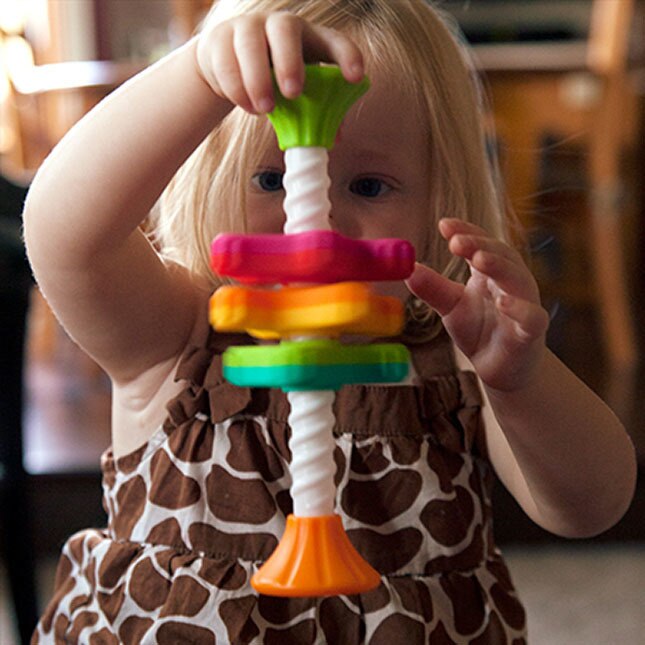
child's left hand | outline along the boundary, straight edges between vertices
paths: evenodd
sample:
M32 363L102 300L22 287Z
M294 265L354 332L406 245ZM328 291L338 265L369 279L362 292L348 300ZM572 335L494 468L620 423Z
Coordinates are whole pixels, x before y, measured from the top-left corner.
M444 219L439 222L439 231L448 242L450 251L470 263L471 274L466 285L451 281L429 268L419 264L407 283L411 291L430 305L442 318L443 324L458 348L469 358L483 383L490 388L505 391L517 390L527 384L537 372L545 349L545 336L550 318L541 305L537 283L518 252L506 244L492 237L478 226L455 219Z

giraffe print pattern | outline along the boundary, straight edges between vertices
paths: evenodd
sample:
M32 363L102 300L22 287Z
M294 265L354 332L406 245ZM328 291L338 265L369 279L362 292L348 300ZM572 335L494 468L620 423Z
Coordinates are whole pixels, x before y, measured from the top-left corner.
M490 498L493 478L485 453L480 416L481 398L474 374L457 371L446 334L428 344L411 347L420 386L351 386L341 389L336 400L335 448L337 508L352 543L381 576L380 587L363 595L291 599L260 596L250 587L250 578L276 547L293 504L290 497L288 404L285 395L275 390L251 390L232 386L222 379L221 353L230 343L249 343L248 336L209 333L205 345L188 349L176 373L186 388L168 404L168 420L141 449L116 460L108 450L102 458L104 503L108 516L108 528L84 530L68 539L59 561L55 593L33 634L32 645L51 643L126 644L306 644L402 643L438 645L457 643L522 645L525 641L525 615L504 562L493 541Z

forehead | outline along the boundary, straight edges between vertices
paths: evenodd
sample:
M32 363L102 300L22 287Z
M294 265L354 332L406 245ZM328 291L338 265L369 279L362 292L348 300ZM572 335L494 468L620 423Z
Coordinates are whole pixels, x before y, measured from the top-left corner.
M374 73L370 76L371 86L368 92L351 108L342 124L339 145L353 139L369 142L374 149L381 147L385 150L395 148L425 146L428 138L428 121L412 91L404 87L402 83L394 82L384 74Z
M390 157L399 151L401 157L407 153L420 153L427 149L429 121L412 89L406 88L403 83L394 82L386 73L370 70L370 90L351 107L342 123L332 156L344 155L363 156L369 150L372 157ZM273 164L283 157L277 145L277 139L269 122L265 118L258 132L266 132L268 147L260 146L257 150L265 163L272 162Z

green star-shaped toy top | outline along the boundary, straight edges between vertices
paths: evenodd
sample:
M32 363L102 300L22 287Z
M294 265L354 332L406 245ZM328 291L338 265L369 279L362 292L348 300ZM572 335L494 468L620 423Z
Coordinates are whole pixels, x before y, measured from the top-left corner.
M279 146L281 150L297 147L323 147L329 150L333 147L338 129L347 111L356 100L366 92L369 87L369 81L366 76L358 83L350 83L344 79L339 68L334 66L307 65L304 91L296 99L286 99L275 85L276 99L276 106L268 116L277 134Z

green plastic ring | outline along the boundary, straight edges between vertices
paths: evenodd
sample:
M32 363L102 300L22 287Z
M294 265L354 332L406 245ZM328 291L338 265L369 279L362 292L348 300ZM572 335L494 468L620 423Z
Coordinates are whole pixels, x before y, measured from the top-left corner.
M285 391L306 390L335 390L346 384L398 382L405 378L408 372L409 353L405 345L395 344L344 345L334 340L322 340L306 341L284 341L277 345L261 346L229 347L223 355L223 372L226 379L236 385L246 387L279 387Z

